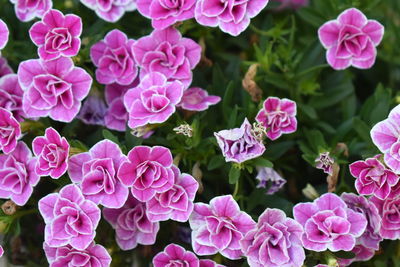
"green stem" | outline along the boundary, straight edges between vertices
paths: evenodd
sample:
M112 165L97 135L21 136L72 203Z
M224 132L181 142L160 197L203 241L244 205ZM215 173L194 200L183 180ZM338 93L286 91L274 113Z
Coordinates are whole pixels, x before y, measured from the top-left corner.
M236 198L237 193L238 195L239 189L239 180L241 179L238 179L235 185L234 192L233 193L233 197Z

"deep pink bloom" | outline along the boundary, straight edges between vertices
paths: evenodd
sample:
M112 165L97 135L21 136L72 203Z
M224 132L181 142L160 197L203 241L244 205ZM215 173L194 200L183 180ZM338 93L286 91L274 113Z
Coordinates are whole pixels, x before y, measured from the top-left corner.
M147 245L152 245L155 243L157 234L160 228L159 223L150 221L146 212L146 204L137 200L133 196L129 196L124 206L118 209L104 208L103 213L104 218L110 223L115 230L116 234L116 241L119 247L123 250L130 250L135 248L138 244Z
M78 53L81 45L80 36L82 32L82 21L80 17L73 14L64 15L61 11L53 9L47 12L43 17L42 21L38 21L30 28L29 33L34 44L38 46L38 53L41 59L46 60L52 60L60 57L61 56L69 57L76 56Z
M182 21L190 19L194 17L194 12L196 1L197 0L137 0L137 8L140 13L144 16L152 20L152 24L153 28L158 29L163 29L168 27L179 21Z
M8 74L0 77L0 107L5 109L13 113L13 115L17 121L21 122L24 120L25 114L23 110L22 103L23 93L24 93L19 84L18 80L18 76L15 74Z
M2 50L6 45L8 41L9 37L9 30L5 22L4 21L0 19L0 50Z
M50 61L44 61L39 59L33 60L28 60L23 62L19 65L18 74L19 83L25 92L23 98L23 108L26 115L33 118L50 116L54 120L65 122L70 122L78 113L80 109L82 100L87 96L92 84L92 78L86 71L81 68L74 66L72 59L63 57Z
M160 73L154 72L145 76L137 87L127 91L124 97L124 105L129 114L128 126L133 129L151 123L161 123L166 121L176 110L176 104L178 104L182 96L184 87L182 83L178 81L168 82L166 77Z
M315 160L317 169L322 169L326 174L331 175L333 174L333 169L334 159L331 157L329 152L323 152L319 154L319 155Z
M256 139L252 132L251 133L252 128L246 117L240 128L236 128L228 130L223 130L218 132L214 134L217 140L218 144L221 149L226 161L231 162L241 163L247 160L255 158L260 156L265 152L265 147L261 141Z
M95 11L98 16L104 20L110 22L115 22L119 20L123 16L126 11L132 11L136 9L136 0L108 0L104 1L94 0L80 0L80 2L89 8Z
M109 267L111 262L111 258L105 247L98 244L92 243L85 249L83 250L78 250L68 245L59 247L51 247L44 243L43 246L47 259L49 263L49 267L80 266L105 267Z
M151 147L145 146L137 146L128 152L128 161L123 162L118 171L118 177L124 185L131 187L131 191L133 196L140 201L147 202L157 194L155 193L162 193L167 191L173 187L174 183L174 173L172 169L173 158L169 149L164 147L158 146Z
M370 201L373 202L378 209L382 220L380 231L380 235L385 239L395 240L400 238L400 218L398 212L400 209L400 199L399 194L393 198L388 198L384 200L381 200L374 196L370 198Z
M163 252L159 252L153 259L153 263L154 267L173 267L177 266L194 267L199 267L199 260L193 252L187 251L182 247L178 245L174 244L169 244L164 250Z
M345 69L351 66L362 69L366 69L370 68L374 65L376 57L376 46L378 46L382 39L384 32L384 28L380 23L375 20L368 20L364 14L359 10L355 8L350 8L341 13L336 20L332 20L327 22L320 27L318 31L319 38L322 44L327 50L326 57L329 65L331 65L334 69L339 70Z
M14 5L15 12L18 19L24 22L30 21L34 19L35 18L41 18L46 12L52 8L52 0L10 0Z
M230 259L238 259L243 255L239 242L247 233L255 228L256 224L248 214L240 210L239 206L230 194L213 198L209 205L204 203L195 203L194 210L189 220L190 226L192 230L192 245L196 254L201 255L211 255L218 252Z
M4 250L2 246L0 244L0 257L2 257L4 253Z
M234 36L238 35L248 27L250 23L250 19L256 16L265 8L269 1L270 0L249 0L245 1L235 0L198 0L195 11L195 18L199 24L212 27L219 27L222 31Z
M305 255L301 240L303 229L301 225L291 218L287 218L285 213L278 209L271 209L267 208L260 216L256 228L248 232L240 242L242 250L250 266L255 267L269 266L272 267L284 266L299 267L303 265L305 259Z
M39 200L39 210L46 224L45 231L45 241L48 246L53 247L58 247L70 245L75 249L79 250L83 250L89 247L97 233L95 231L100 220L101 215L101 211L94 202L85 199L80 189L75 185L70 184L62 188L59 193L53 193L46 196Z
M221 98L218 96L209 96L207 91L198 87L193 87L184 91L181 101L181 102L177 105L183 109L193 111L202 111L207 110L210 105L214 105L221 101Z
M297 129L297 122L296 115L297 111L296 102L285 98L281 99L274 97L268 97L264 102L263 107L258 113L256 117L256 121L260 123L267 128L267 137L271 140L275 140L279 138L282 134L287 134L295 132Z
M32 143L32 148L34 153L38 158L35 169L36 173L41 176L50 176L55 179L60 178L67 170L68 166L68 162L69 150L70 146L68 142L65 137L61 137L59 133L53 128L50 127L45 130L45 136L40 136L35 138Z
M1 150L6 154L8 154L12 152L16 148L18 140L21 136L21 128L19 122L16 120L11 112L3 108L0 108L0 150Z
M126 159L118 145L109 140L106 139L99 142L95 145L87 152L78 154L71 157L69 161L69 167L68 172L71 179L74 183L78 183L85 198L103 206L111 208L119 208L123 206L127 199L129 193L128 189L121 182L117 175L118 169Z
M0 56L0 78L8 74L10 74L14 73L13 69L10 67L6 58Z
M97 68L96 73L96 80L102 84L108 84L117 83L121 85L129 85L134 81L138 73L138 69L132 53L132 47L135 42L133 39L129 39L122 31L116 29L108 32L104 39L93 45L90 50L90 56L94 64Z
M351 252L355 253L355 257L350 259L346 259L338 258L338 263L340 267L348 266L352 263L354 262L367 261L371 259L375 254L375 250L370 248L365 247L362 245L356 245Z
M191 175L185 173L181 174L179 169L175 166L172 166L172 170L174 174L174 184L172 188L162 193L157 193L153 198L146 202L146 208L148 216L151 221L164 221L170 219L182 222L186 222L193 210L193 203L199 184Z
M26 204L32 194L34 185L36 186L40 178L35 172L36 159L32 158L32 154L27 145L23 142L18 142L17 146L11 154L7 155L0 155L0 198L9 198L17 204L17 205L22 206Z
M212 260L204 259L205 260L200 260L199 263L199 267L226 267L213 261Z
M187 38L183 38L178 30L172 27L161 30L154 30L151 35L140 38L133 46L133 53L138 65L141 67L140 75L141 79L147 74L153 72L159 72L165 75L169 81L177 80L181 81L187 89L192 81L192 71L199 62L201 57L201 46L192 40Z
M302 240L304 248L315 251L324 251L327 249L334 252L341 250L348 251L352 250L356 244L356 238L360 237L366 229L367 221L364 215L349 208L341 198L334 194L330 193L326 193L317 199L312 203L300 203L295 206L293 210L294 218L304 227L304 232L302 236Z

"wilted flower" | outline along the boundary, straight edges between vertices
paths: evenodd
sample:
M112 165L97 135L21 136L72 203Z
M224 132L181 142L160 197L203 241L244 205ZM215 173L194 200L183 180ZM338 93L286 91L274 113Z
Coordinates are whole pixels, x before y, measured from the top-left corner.
M136 0L110 0L106 1L92 0L80 0L80 2L89 8L95 11L98 16L104 20L110 22L115 22L119 20L123 16L126 11L132 11L136 9Z
M19 123L14 117L12 113L7 110L3 108L0 108L0 150L1 150L6 154L8 154L12 152L16 148L18 140L21 136L21 128Z
M5 22L4 21L0 19L0 50L2 50L6 45L8 41L9 37L9 30Z
M42 17L46 12L52 8L52 0L10 0L14 5L15 12L18 19L24 22L30 21L34 19L35 18L42 18Z
M218 96L209 96L207 91L198 87L193 87L184 91L182 98L180 102L177 106L180 107L185 110L194 111L202 111L207 110L210 105L214 105L220 102L221 98Z
M104 126L105 124L105 115L107 111L107 108L102 98L99 97L95 95L90 95L83 104L83 105L77 117L78 119L82 120L85 124L98 125Z
M257 167L258 173L255 179L259 180L259 185L258 183L257 188L266 188L268 185L269 187L266 193L270 195L271 195L277 192L286 184L286 180L279 175L273 168L263 167Z
M187 251L179 245L173 244L169 244L164 250L163 252L159 252L153 259L153 263L154 267L178 266L193 267L199 267L199 260L193 252Z
M326 174L331 175L333 174L333 169L334 159L331 157L329 152L323 152L319 154L319 155L315 160L316 164L316 168L321 169L322 169Z
M18 76L15 74L8 74L0 77L0 108L3 108L11 112L15 118L18 122L22 122L24 120L25 114L23 110L22 103L23 93L24 93L19 84L18 80Z
M193 135L193 130L190 125L186 124L182 124L177 127L173 128L173 132L174 130L177 134L181 134L188 137L192 137Z
M18 208L18 207L14 201L10 200L6 201L1 205L1 210L2 210L4 214L9 215L9 216L15 214Z

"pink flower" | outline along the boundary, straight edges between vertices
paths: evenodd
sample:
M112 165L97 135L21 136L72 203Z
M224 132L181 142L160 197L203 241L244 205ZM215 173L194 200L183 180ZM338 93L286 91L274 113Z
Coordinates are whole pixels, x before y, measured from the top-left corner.
M0 56L0 78L8 74L10 74L14 73L13 69L10 67L6 58Z
M264 102L263 107L258 113L256 117L256 121L260 123L267 128L267 137L271 140L275 140L279 138L282 134L287 134L295 132L297 130L296 109L297 111L296 102L285 98L281 99L274 97L268 97Z
M241 163L247 160L255 158L260 156L265 152L265 147L261 141L256 139L252 132L252 128L246 117L240 128L236 128L228 130L223 130L218 132L214 134L225 158L226 162L232 162Z
M0 108L0 150L3 150L4 153L7 154L11 153L16 148L18 139L20 139L21 135L21 128L19 122L16 120L11 112L3 108Z
M46 12L52 8L52 0L10 0L14 5L15 12L18 19L24 22L30 21L34 19L35 18L41 18Z
M97 68L96 73L96 78L99 83L104 84L108 84L117 83L121 85L129 85L134 81L138 73L137 67L131 51L132 47L135 42L133 39L128 39L125 33L124 33L119 30L112 30L106 35L104 39L93 45L90 50L90 56L94 64Z
M81 44L80 37L82 30L82 21L80 17L72 14L65 15L58 10L52 9L47 12L43 17L42 21L36 22L29 30L30 37L34 44L38 46L38 53L41 59L46 60L52 60L60 57L61 56L70 57L75 56L78 54Z
M38 158L35 169L36 173L41 176L50 176L54 179L58 179L67 171L68 165L68 158L70 145L69 144L65 137L61 137L59 133L53 128L50 127L45 130L45 136L40 136L35 138L32 143L32 148L34 153Z
M351 174L356 178L355 185L358 193L364 195L374 195L379 198L383 200L389 196L391 192L391 188L395 186L399 182L399 177L392 171L384 166L378 159L379 156L373 158L369 158L364 161L357 161L353 163L349 166Z
M0 244L0 257L2 257L4 253L4 250L2 246Z
M250 0L246 1L228 0L198 0L195 11L195 18L199 24L212 27L219 27L224 32L234 36L238 36L242 32L250 25L250 19L256 16L265 8L269 1L270 0Z
M26 116L23 110L22 103L23 93L24 93L19 84L18 80L18 76L15 74L8 74L1 77L0 80L0 107L5 109L11 112L17 121L22 122L24 117Z
M367 261L371 259L375 254L375 253L374 249L369 248L365 247L362 245L357 245L350 251L353 252L355 255L355 257L350 259L344 259L338 258L338 263L340 267L347 266L354 262Z
M71 179L74 183L78 183L85 198L103 206L111 208L119 208L123 206L127 199L129 193L128 189L121 182L117 175L118 169L127 158L122 153L118 145L111 141L106 139L99 142L90 149L89 152L82 153L72 156L69 161L69 167L68 172Z
M169 244L164 250L163 252L159 252L153 259L153 263L154 267L172 267L176 266L195 267L199 267L199 260L193 252L187 251L182 247L178 245L174 244Z
M10 199L20 206L24 206L27 202L32 194L34 185L36 186L40 178L35 172L36 159L32 158L32 154L27 145L23 142L18 142L17 146L11 154L7 155L0 155L0 198Z
M209 96L207 91L202 89L198 87L193 87L184 91L181 101L181 102L177 105L183 109L193 111L202 111L207 110L210 105L214 105L221 101L221 98L218 96Z
M183 91L183 85L180 81L167 82L167 78L161 73L153 72L145 76L137 87L127 91L124 97L124 104L129 114L129 119L128 123L129 127L133 129L151 123L161 123L166 121L176 110L175 106L178 104L182 97Z
M197 181L189 174L181 174L179 169L173 165L172 170L174 174L174 184L172 188L162 193L157 193L153 198L146 202L146 208L148 216L151 221L164 221L170 219L182 222L186 222L193 210L193 203L197 190L199 186Z
M278 209L271 209L267 208L259 217L256 229L249 231L240 242L242 250L247 258L249 265L254 267L271 266L269 267L286 266L299 267L303 265L305 259L305 255L301 240L303 229L301 225L291 218L287 218L284 212Z
M5 22L4 21L0 19L0 50L2 50L6 45L8 41L9 37L9 30Z
M388 198L384 200L380 200L380 199L374 196L369 199L378 208L380 216L382 220L380 231L380 235L385 239L395 240L400 238L400 218L398 215L398 211L400 208L400 198L398 195L393 198Z
M123 16L126 11L132 11L136 9L136 0L109 0L105 1L93 0L80 0L80 2L89 8L95 11L98 16L104 20L110 22L115 22L119 20Z
M161 30L154 30L150 36L140 38L133 46L133 53L138 65L141 67L140 76L141 79L149 73L154 72L159 72L165 75L169 81L177 80L181 81L187 89L192 82L192 71L199 62L201 57L201 48L197 43L192 40L187 38L183 38L178 30L172 27Z
M199 263L199 267L225 267L225 266L218 264L215 262L211 260L205 259L204 260L200 260Z
M376 46L378 46L382 39L384 32L384 27L378 22L374 20L368 20L364 14L359 10L355 8L351 8L342 12L336 20L328 21L319 28L318 33L319 38L322 44L327 50L326 57L329 65L331 65L334 69L339 70L345 69L351 66L362 69L366 69L370 68L374 65L376 56Z
M63 57L51 61L35 60L28 60L23 62L19 65L18 74L19 83L25 92L23 98L23 108L28 117L41 117L50 116L52 119L64 122L70 122L78 113L80 109L82 100L87 96L92 84L92 79L86 71L78 67L74 66L72 59Z
M80 190L76 185L70 184L62 188L59 193L53 193L46 196L39 200L39 210L46 224L45 231L45 241L48 246L53 247L58 247L70 245L75 249L80 250L87 249L93 241L96 233L95 231L99 222L101 215L100 210L94 202L85 199Z
M384 155L384 160L388 167L392 170L398 175L400 172L400 140L399 142L400 134L400 104L390 111L388 118L376 124L371 130L371 137L373 142Z
M138 244L147 245L152 245L155 243L157 234L160 228L159 223L150 221L146 212L146 204L138 201L130 195L122 208L117 209L103 208L103 217L110 223L115 230L116 234L116 241L119 247L123 250L130 250L135 248Z
M147 202L157 194L155 193L162 193L167 191L173 187L174 183L174 173L172 169L173 158L169 149L159 146L150 147L146 146L135 146L128 154L128 160L122 163L118 171L118 177L124 185L131 187L131 192L134 197L140 201Z
M178 0L180 1L172 0L137 0L137 8L140 13L144 16L148 18L152 19L152 24L153 28L158 29L163 29L168 27L174 24L179 21L184 21L190 19L194 17L194 12L196 0Z
M294 217L304 228L304 232L302 236L302 240L304 248L315 251L324 251L327 249L334 252L341 250L348 251L352 250L356 244L356 238L360 237L366 229L367 221L364 215L349 209L344 201L336 195L331 193L326 193L317 199L312 203L300 203L295 206L293 210Z
M199 203L195 203L194 210L189 220L190 226L192 230L192 245L195 253L199 255L211 255L218 252L230 259L238 259L243 255L239 241L250 231L254 229L256 225L252 218L246 213L240 210L239 206L230 194L213 198L210 202L210 204Z
M80 250L75 249L69 245L65 246L57 247L51 247L44 243L43 246L47 259L49 263L49 267L80 266L105 267L109 267L111 262L111 258L109 254L106 249L102 246L94 243L91 243L86 249Z

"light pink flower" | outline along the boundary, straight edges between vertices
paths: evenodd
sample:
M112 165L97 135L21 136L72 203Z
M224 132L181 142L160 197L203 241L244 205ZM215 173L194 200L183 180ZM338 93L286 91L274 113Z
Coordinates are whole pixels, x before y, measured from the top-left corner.
M234 36L238 35L248 27L250 23L250 19L256 16L265 8L269 1L270 0L249 0L245 1L233 0L198 0L195 11L195 18L199 24L212 27L219 27L222 31Z
M25 92L23 98L23 109L27 116L35 118L49 116L53 119L64 122L70 122L78 113L80 109L82 100L87 96L92 84L92 79L88 73L81 68L74 66L72 59L63 57L50 61L44 61L39 59L33 60L28 60L23 62L19 65L18 74L19 83Z
M68 162L69 150L70 146L68 142L65 137L61 137L59 133L53 128L50 127L45 130L45 136L40 136L35 138L32 143L32 148L34 153L38 158L35 169L36 173L41 176L50 176L55 179L60 178L67 170L68 166Z
M0 108L0 150L1 150L6 154L8 154L12 152L16 148L18 140L21 136L21 128L19 122L16 120L11 112L3 108Z
M117 83L121 85L129 85L134 81L138 74L138 70L131 50L135 40L128 38L124 32L115 29L106 34L104 39L93 45L90 50L90 56L94 64L97 68L96 73L96 80L102 84L108 84Z
M152 245L155 243L157 234L160 228L159 223L150 221L146 212L146 204L137 200L133 196L129 196L126 202L122 208L117 209L103 208L103 217L110 223L115 230L116 234L116 241L119 247L123 250L130 250L135 248L138 244L147 245Z
M121 182L117 175L118 169L127 157L123 155L118 145L111 141L106 139L99 142L95 145L87 152L78 154L71 157L70 156L68 173L71 179L74 183L78 183L85 198L103 206L111 208L119 208L123 206L127 199L129 193L128 189Z
M362 69L366 69L370 68L374 65L376 57L376 46L378 46L382 39L384 32L384 27L378 22L374 20L368 20L364 14L359 10L355 8L350 8L341 13L336 20L328 21L319 28L318 33L319 38L322 44L327 50L326 57L329 65L331 65L334 69L339 70L345 69L351 66Z
M6 58L0 56L0 78L8 74L13 74L14 72L12 68L10 67Z
M5 22L4 21L0 19L0 50L2 50L6 45L8 41L9 37L9 30Z
M218 96L209 96L207 91L198 87L193 87L184 91L181 101L181 102L177 105L183 109L191 111L202 111L207 110L210 105L214 105L220 102L221 98Z
M141 67L140 76L142 79L147 74L153 72L159 72L166 76L169 81L177 80L181 81L187 89L192 82L192 71L199 62L201 57L201 48L197 43L192 40L187 38L183 38L178 30L172 27L161 30L154 30L150 36L140 38L133 46L133 53L138 65Z
M15 74L8 74L0 77L0 107L5 109L11 112L17 121L22 122L24 117L26 116L23 110L22 103L23 93L24 93L19 84L18 80L18 76Z
M240 210L239 206L230 194L213 198L210 202L210 204L199 203L195 203L194 211L190 217L189 221L192 232L192 245L195 253L199 255L210 255L215 254L218 252L230 259L238 259L243 255L239 242L247 233L255 228L256 224L248 214Z
M164 221L170 219L181 222L186 222L193 210L193 203L199 184L191 175L185 173L181 174L179 169L173 165L172 170L174 174L174 186L165 192L156 194L153 198L146 202L146 208L148 216L151 221Z
M340 267L348 266L352 263L354 262L367 261L371 259L375 254L375 250L370 248L365 247L362 245L357 245L350 251L353 252L355 255L355 257L350 259L346 259L338 258L338 263Z
M24 22L30 21L34 19L35 18L42 18L42 17L47 11L51 9L53 4L51 0L10 0L14 5L15 12L18 19Z
M70 184L62 188L59 193L53 193L46 196L39 200L39 210L46 224L45 231L45 241L48 246L53 247L58 247L70 245L75 249L80 250L87 249L93 241L96 234L95 231L100 220L101 215L101 211L94 202L85 199L79 188L75 185Z
M36 186L40 178L35 172L36 159L32 157L31 152L26 144L22 142L18 142L17 146L11 154L7 155L0 155L0 198L9 198L17 204L17 205L22 206L26 204L32 194L34 186Z
M275 140L279 138L282 134L287 134L295 132L297 129L297 122L296 115L297 111L296 102L285 98L281 99L274 97L268 97L264 102L263 107L258 113L256 117L256 121L260 123L267 128L267 137L271 140Z
M398 211L400 210L400 199L399 194L393 198L388 198L384 200L380 200L380 199L374 196L369 199L378 208L380 216L382 220L380 231L380 235L385 239L395 240L400 238L400 219Z
M89 8L95 11L98 16L104 20L110 22L115 22L119 20L123 16L125 12L132 11L136 9L136 0L108 0L104 1L96 0L80 0L80 2Z
M78 250L68 245L59 247L51 247L44 243L43 246L47 259L49 263L49 267L80 266L105 267L109 267L111 262L111 258L107 250L102 246L98 244L93 243L89 245L86 249L82 250Z
M176 266L195 267L199 267L199 260L193 252L187 251L182 247L178 245L174 244L169 244L164 250L163 252L159 252L153 259L153 263L154 267L171 267Z
M151 123L161 123L166 121L176 110L176 104L178 104L182 97L183 91L183 85L180 81L167 82L167 78L161 73L153 72L145 76L137 87L127 91L124 97L124 105L129 114L128 126L133 129Z
M30 37L34 44L38 46L38 53L41 59L46 60L52 60L60 57L61 56L69 57L76 56L78 53L81 45L80 36L82 32L82 21L80 17L73 14L65 15L58 10L52 9L47 12L43 17L42 21L36 22L29 30Z
M172 168L173 159L170 150L167 148L159 146L150 147L146 146L135 146L128 154L128 161L123 162L118 171L118 177L124 185L131 187L131 191L133 196L140 201L147 202L157 194L155 193L162 193L167 191L173 187L174 183L174 174Z
M152 24L153 28L158 29L163 29L168 27L174 24L179 21L182 21L190 19L194 17L194 12L196 1L197 0L137 0L137 8L140 13L144 16L152 20Z
M360 237L364 232L367 225L367 221L364 215L348 208L346 204L341 198L334 194L330 193L326 193L317 199L312 203L298 203L293 209L293 213L295 220L299 222L304 228L304 232L302 236L302 240L304 248L315 251L324 251L328 249L334 252L341 250L347 251L351 251L356 244L356 238Z

